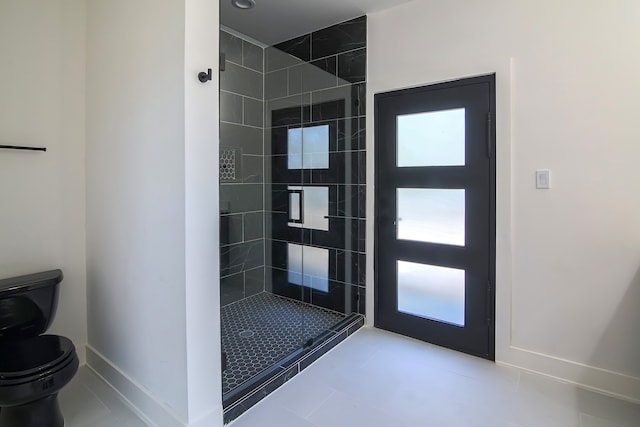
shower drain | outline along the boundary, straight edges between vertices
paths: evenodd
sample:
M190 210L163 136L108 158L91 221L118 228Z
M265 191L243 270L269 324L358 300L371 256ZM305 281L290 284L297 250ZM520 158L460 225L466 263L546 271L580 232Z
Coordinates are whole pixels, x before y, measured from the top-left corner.
M239 333L238 335L242 338L250 338L254 336L254 331L250 330L244 330L240 332Z

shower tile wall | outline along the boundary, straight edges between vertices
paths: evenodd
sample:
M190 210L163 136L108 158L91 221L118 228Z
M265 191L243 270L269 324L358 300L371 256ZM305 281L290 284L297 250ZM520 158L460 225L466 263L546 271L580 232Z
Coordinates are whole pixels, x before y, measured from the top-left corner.
M283 42L265 50L265 144L266 150L265 173L269 177L265 186L267 291L300 300L347 314L354 312L364 314L365 296L365 225L366 153L365 149L366 35L366 17L361 17ZM305 187L319 187L328 192L328 208L318 217L328 222L328 228L291 225L290 193ZM328 266L324 266L327 276L318 284L300 286L288 271L292 262L291 252L300 250L291 244L314 248L305 253L316 254L318 248L328 251ZM290 159L292 135L304 131L299 128L314 128L328 133L328 153L310 155L307 166L292 166ZM309 284L318 278L309 278Z
M225 56L225 71L220 71L220 189L221 279L221 304L225 305L264 291L264 189L264 152L263 145L264 123L264 48L221 30L220 35L220 50Z

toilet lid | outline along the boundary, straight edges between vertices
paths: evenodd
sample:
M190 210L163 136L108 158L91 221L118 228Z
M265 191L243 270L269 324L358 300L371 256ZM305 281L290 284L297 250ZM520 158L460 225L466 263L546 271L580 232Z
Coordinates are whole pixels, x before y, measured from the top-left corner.
M2 342L0 349L0 380L5 379L15 379L41 373L53 371L67 359L75 355L75 348L72 342L67 338L61 336L51 335L42 335L35 337L22 339L14 341Z

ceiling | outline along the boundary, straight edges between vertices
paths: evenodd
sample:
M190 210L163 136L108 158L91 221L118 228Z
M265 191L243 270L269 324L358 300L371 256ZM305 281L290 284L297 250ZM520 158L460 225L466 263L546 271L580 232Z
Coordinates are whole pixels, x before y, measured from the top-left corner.
M240 10L231 5L231 0L220 0L221 6L221 25L234 30L266 45L273 45L280 42L360 16L406 3L412 0L255 0L256 6L249 10Z

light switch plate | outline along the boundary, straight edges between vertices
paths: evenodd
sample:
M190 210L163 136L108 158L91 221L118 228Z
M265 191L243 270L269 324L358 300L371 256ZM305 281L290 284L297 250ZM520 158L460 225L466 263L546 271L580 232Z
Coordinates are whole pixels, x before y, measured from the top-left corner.
M540 170L536 170L536 188L539 189L550 189L550 170L542 169Z

